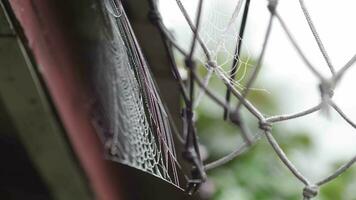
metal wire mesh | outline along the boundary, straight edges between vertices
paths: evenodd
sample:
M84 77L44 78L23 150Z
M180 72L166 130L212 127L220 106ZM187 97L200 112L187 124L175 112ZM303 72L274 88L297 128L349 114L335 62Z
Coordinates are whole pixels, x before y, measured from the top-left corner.
M278 142L273 135L272 129L274 124L302 117L318 111L322 111L326 114L330 109L334 109L349 125L356 129L356 124L340 109L332 99L334 91L345 74L356 61L356 55L351 58L340 70L336 70L322 42L314 25L313 21L303 0L299 0L300 7L310 28L312 34L327 65L332 77L327 77L320 73L317 69L308 59L294 38L292 33L288 27L288 22L285 21L278 11L278 0L268 0L268 4L267 8L270 14L267 28L265 31L264 38L256 64L256 66L247 78L246 85L242 88L238 88L235 81L235 76L238 64L241 60L239 59L241 50L241 40L238 40L235 51L232 58L232 64L230 73L226 73L216 61L212 55L214 52L209 49L207 40L203 39L203 34L200 30L201 22L201 16L204 0L199 0L194 21L180 0L175 0L181 12L193 34L189 51L185 51L174 39L163 23L157 6L156 2L151 0L151 11L148 16L154 24L161 30L162 37L166 40L166 45L172 49L176 50L183 56L185 65L188 72L188 80L184 81L180 74L172 52L169 53L173 62L172 70L179 84L182 98L184 102L183 117L185 124L182 139L185 149L184 155L188 162L192 163L191 183L186 190L192 194L206 178L205 171L213 169L222 165L234 159L247 150L253 145L257 143L260 138L265 137L275 152L282 162L297 179L305 186L302 193L304 200L308 200L317 196L320 187L336 178L343 173L356 162L356 156L351 159L338 169L322 179L315 182L311 181L302 173L298 169L283 151ZM310 71L319 81L320 102L316 105L308 109L296 113L266 117L256 106L246 98L260 72L270 36L272 28L277 22L281 27L292 45ZM244 143L231 153L211 163L203 163L200 155L194 117L195 105L199 98L196 98L195 91L199 89L217 104L225 110L224 118L237 125L244 139ZM218 77L225 85L227 89L225 99L217 95L212 89L208 87L208 81L202 79L197 71L198 66L193 55L198 48L202 51L204 55L203 66L210 72ZM238 34L238 38L243 38L248 15L250 0L239 0L235 10L231 19L235 19L238 13L243 7L241 23ZM258 121L258 126L261 132L252 138L246 123L241 113L241 108L246 108ZM233 107L230 102L231 94L238 99L237 107Z

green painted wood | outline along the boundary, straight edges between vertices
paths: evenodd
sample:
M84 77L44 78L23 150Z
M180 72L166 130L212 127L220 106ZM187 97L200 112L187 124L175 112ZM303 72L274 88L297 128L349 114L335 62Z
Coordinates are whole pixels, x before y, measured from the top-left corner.
M23 144L37 169L46 183L54 199L63 200L89 200L94 198L88 182L73 153L65 135L64 131L59 122L44 91L44 87L40 83L38 76L23 47L18 38L14 36L12 37L0 37L0 95L9 117L13 123L18 137ZM4 11L0 9L0 25L2 33L13 33L8 23L5 23L4 16ZM7 28L2 27L7 24Z
M8 18L5 12L1 11L3 10L3 6L1 5L3 5L0 1L0 37L2 36L13 35L14 33L13 27L9 24L8 19Z

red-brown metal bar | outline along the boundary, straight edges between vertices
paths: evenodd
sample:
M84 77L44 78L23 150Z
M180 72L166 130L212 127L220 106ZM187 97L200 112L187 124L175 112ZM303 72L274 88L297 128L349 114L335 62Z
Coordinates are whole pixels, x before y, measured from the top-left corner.
M43 0L11 0L10 4L23 30L28 43L27 44L42 75L61 120L63 124L75 153L79 159L81 165L90 182L91 188L93 189L96 199L105 200L117 200L122 199L119 183L118 176L111 163L103 159L103 150L91 122L89 97L86 86L77 75L77 69L84 66L78 61L70 41L67 36L66 30L60 22L60 18L55 9L50 4L51 1Z

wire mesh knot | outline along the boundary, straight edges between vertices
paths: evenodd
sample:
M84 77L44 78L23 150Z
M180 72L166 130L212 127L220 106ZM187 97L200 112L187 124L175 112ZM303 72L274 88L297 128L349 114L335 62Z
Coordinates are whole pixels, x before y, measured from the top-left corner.
M207 67L210 69L214 69L218 66L217 65L216 61L210 60L207 62Z
M196 66L196 64L194 60L188 57L185 59L185 63L186 67L190 68L194 68L192 67Z
M319 89L321 97L322 102L321 107L321 111L325 113L327 117L330 113L329 109L329 105L332 97L333 97L334 93L334 82L330 81L324 80L319 84Z
M268 122L264 121L260 121L259 124L259 128L264 131L268 131L268 132L272 131L272 124Z
M267 6L270 12L273 14L275 13L276 8L278 4L278 0L269 0L268 6Z
M241 123L241 119L239 114L237 112L233 112L229 114L230 121L235 124L239 125Z
M333 91L334 86L333 82L329 81L323 81L323 82L319 84L319 89L322 97L328 96L326 97L332 98L334 94L334 89Z
M158 24L162 19L160 13L155 9L150 9L148 13L148 18L151 22L153 24Z
M303 197L307 200L309 200L317 196L318 194L319 189L318 186L314 185L308 185L310 186L306 186L303 190Z

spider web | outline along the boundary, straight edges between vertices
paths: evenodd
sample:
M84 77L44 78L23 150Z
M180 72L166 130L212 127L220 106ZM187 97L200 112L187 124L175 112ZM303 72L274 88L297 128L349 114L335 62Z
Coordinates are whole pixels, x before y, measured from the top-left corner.
M240 25L241 21L240 19L243 1L237 1L237 4L235 8L228 8L225 4L218 1L210 1L208 5L209 7L213 7L215 9L209 9L211 12L202 13L202 19L201 25L199 31L199 35L204 43L206 44L212 56L212 58L217 64L219 66L224 69L225 73L230 72L227 70L231 70L231 65L233 60L239 60L238 65L235 65L234 68L247 67L250 57L250 53L248 47L243 43L243 39L239 37L238 32ZM238 55L234 53L236 45L241 42L245 51L243 56ZM202 63L206 63L205 55L202 49L198 47L197 50L198 58Z
M204 84L207 88L213 78L224 79L228 80L236 89L241 90L245 88L244 83L250 72L256 67L251 60L251 51L242 37L238 34L242 24L241 19L244 11L243 7L247 2L242 0L236 1L235 6L230 6L222 1L218 0L208 0L204 5L202 10L200 27L198 31L200 40L206 46L205 50L201 45L197 45L194 57L204 68L200 68L200 70L204 69L206 71L200 73L205 75L203 79ZM167 27L177 35L176 39L180 45L181 43L184 50L189 51L191 39L186 37L187 35L191 35L191 27L185 26L179 29L176 27ZM203 90L197 91L197 98L195 101L195 107L198 107L205 94ZM169 6L176 5L176 0L166 0L161 6L160 12L164 12L165 6ZM187 7L187 13L190 17L192 21L195 21L194 10ZM182 7L191 6L193 4L184 0L180 2ZM176 18L183 19L177 5L175 8L177 14ZM251 90L258 91L269 92L262 88L250 88ZM216 67L214 70L210 67L209 60L213 62ZM208 59L207 60L205 51L208 51L212 58ZM164 25L169 25L176 24L167 20ZM239 44L241 45L241 49L236 49ZM183 73L181 77L186 77ZM209 10L209 12L204 12L205 10ZM168 19L163 19L164 21Z
M180 188L181 183L179 175L179 166L176 159L176 154L170 126L167 114L162 103L147 65L143 57L120 2L108 0L103 3L104 13L106 20L106 27L103 31L102 45L98 53L100 57L98 67L93 69L94 79L94 85L97 96L96 109L96 125L102 135L100 135L107 151L107 158L112 160L138 169L151 174Z

